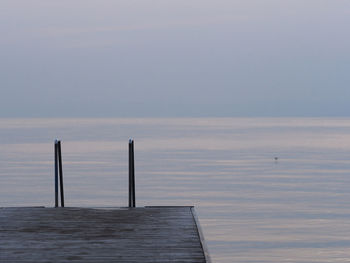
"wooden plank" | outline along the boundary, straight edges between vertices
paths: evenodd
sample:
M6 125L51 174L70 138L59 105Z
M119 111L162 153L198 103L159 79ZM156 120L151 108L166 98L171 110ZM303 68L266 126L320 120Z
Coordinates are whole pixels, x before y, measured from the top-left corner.
M191 211L196 224L198 233L200 240L203 252L207 263L211 263L212 262L210 256L208 248L205 241L203 232L201 227L199 223L199 220L196 213L193 206L192 208L191 206Z
M207 262L201 239L190 207L155 207L133 208L103 209L81 208L47 208L38 207L34 208L0 208L0 262L66 262L70 261L79 262Z

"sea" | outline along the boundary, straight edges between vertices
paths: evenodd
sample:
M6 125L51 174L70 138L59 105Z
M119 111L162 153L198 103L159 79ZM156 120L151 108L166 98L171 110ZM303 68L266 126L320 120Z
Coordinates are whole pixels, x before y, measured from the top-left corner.
M270 263L293 262L297 263L350 262L350 118L344 118L94 118L15 119L0 119L0 207L33 206L54 206L54 139L62 140L63 174L66 206L77 207L125 207L128 203L128 139L133 138L135 142L136 206L194 206L213 262L224 263Z

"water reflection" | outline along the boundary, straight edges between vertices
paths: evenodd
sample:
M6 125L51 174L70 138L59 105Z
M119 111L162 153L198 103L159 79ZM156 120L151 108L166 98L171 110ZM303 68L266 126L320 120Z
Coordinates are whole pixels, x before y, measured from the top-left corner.
M263 119L222 118L214 119L196 119L42 119L0 119L0 206L53 205L53 141L56 137L62 140L66 205L71 206L125 206L127 202L127 144L129 136L135 138L136 156L136 183L137 205L195 205L205 234L212 257L214 262L350 262L350 195L349 191L350 181L350 119ZM273 159L278 156L278 163Z

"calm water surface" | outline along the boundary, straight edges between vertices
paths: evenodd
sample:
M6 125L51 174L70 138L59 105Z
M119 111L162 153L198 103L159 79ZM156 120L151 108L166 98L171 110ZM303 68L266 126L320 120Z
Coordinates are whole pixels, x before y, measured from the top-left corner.
M135 138L136 183L137 205L195 205L213 261L218 262L350 262L350 119L254 118L201 118L193 119L0 119L0 206L28 206L37 205L54 206L53 171L53 142L56 137L62 140L66 206L127 206L127 144L129 137Z

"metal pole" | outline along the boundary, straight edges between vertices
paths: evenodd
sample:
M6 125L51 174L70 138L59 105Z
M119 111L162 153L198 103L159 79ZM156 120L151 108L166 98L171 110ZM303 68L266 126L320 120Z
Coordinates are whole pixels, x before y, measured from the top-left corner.
M132 207L132 179L131 180L132 176L131 167L132 167L131 160L131 153L132 145L132 141L130 138L129 143L129 152L128 150L129 154L129 207Z
M135 183L134 164L134 142L131 138L129 141L129 207L135 207Z
M59 166L59 170L60 186L61 202L61 207L64 207L64 197L63 180L63 175L62 162L61 145L61 141L58 141L58 150Z
M132 161L132 193L133 207L136 207L135 189L135 170L134 153L134 139L132 142L132 155L131 153Z
M55 170L55 207L58 207L58 160L57 156L58 152L58 142L59 141L55 140L54 147Z

